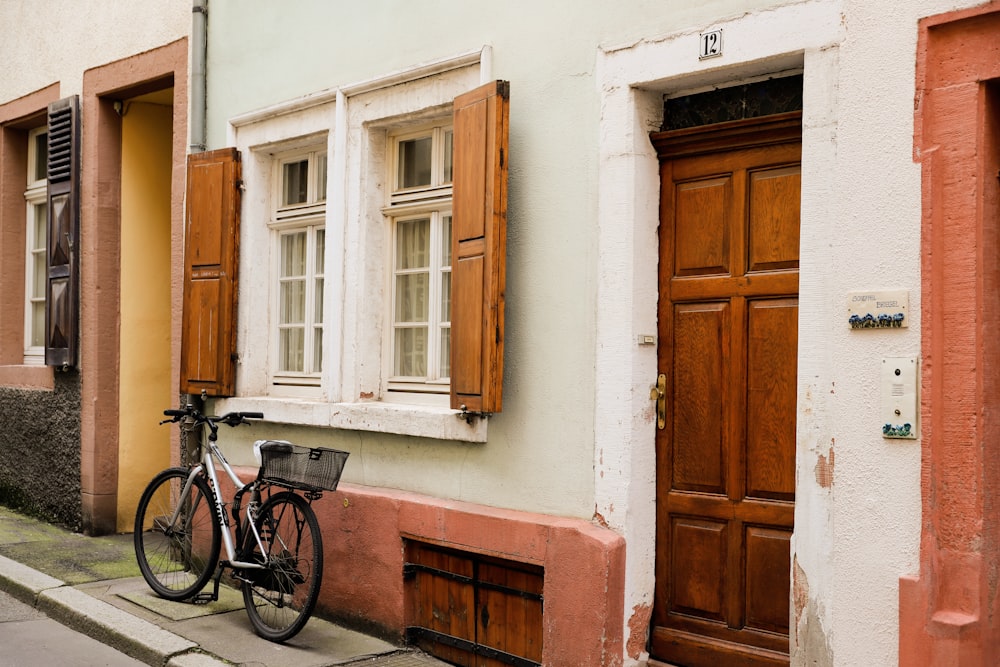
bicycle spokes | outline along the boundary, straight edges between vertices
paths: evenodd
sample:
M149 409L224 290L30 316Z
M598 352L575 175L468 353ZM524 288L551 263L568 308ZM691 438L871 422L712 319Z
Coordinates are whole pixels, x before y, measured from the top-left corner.
M254 545L254 561L265 566L259 570L246 570L245 575L244 598L250 618L258 634L274 641L284 641L298 632L308 619L318 595L322 565L322 549L317 520L307 502L299 496L286 492L277 494L265 502L256 521L260 543Z

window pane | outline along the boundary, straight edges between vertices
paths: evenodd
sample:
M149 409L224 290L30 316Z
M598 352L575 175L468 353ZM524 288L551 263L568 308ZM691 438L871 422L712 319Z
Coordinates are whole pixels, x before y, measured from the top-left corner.
M397 188L408 188L431 185L431 168L432 164L431 153L432 142L430 137L422 137L422 138L407 140L399 142Z
M280 370L288 372L303 372L304 329L298 328L281 330L279 336L279 350Z
M47 178L47 158L48 154L47 147L47 133L41 133L35 136L35 144L34 148L35 154L35 159L33 179L35 181L42 180Z
M426 328L406 328L395 330L395 349L394 374L398 376L415 377L426 377L426 346L427 332Z
M282 180L283 184L282 206L306 203L308 191L308 160L304 160L284 164Z
M305 308L305 281L301 280L281 282L279 311L281 324L301 324L305 322L304 314Z
M315 253L315 274L325 274L325 229L318 229L315 234L315 242L316 246Z
M396 226L396 270L403 270L425 268L429 266L430 234L430 221L428 217L423 219L411 220L398 222Z
M47 221L46 217L47 211L47 203L42 203L34 205L34 224L33 249L38 250L44 250L46 247L47 231Z
M441 348L439 368L439 378L450 378L450 327L446 328L442 328L440 333L441 337L440 344Z
M442 232L441 236L442 240L442 266L446 267L451 265L452 239L452 219L451 215L442 216Z
M453 179L453 165L452 161L453 157L453 131L449 130L444 133L444 166L443 183L451 183Z
M316 160L317 184L317 196L316 200L319 202L326 200L327 190L327 154L320 154Z
M450 322L451 290L451 272L443 272L441 275L441 318L442 322Z
M306 257L306 231L281 235L281 260L280 273L281 277L299 277L305 275Z
M427 322L428 308L428 295L429 282L427 273L399 274L396 279L395 310L395 322L400 323Z
M38 347L42 347L45 343L44 339L45 323L45 302L37 303L32 303L32 321L31 346Z
M44 299L46 290L47 272L44 249L32 253L30 257L32 264L32 272L33 276L31 297Z
M324 278L318 278L315 280L314 303L314 323L321 324L324 320L323 300L324 294Z
M323 327L314 327L313 332L313 355L312 372L317 373L322 372L322 339Z

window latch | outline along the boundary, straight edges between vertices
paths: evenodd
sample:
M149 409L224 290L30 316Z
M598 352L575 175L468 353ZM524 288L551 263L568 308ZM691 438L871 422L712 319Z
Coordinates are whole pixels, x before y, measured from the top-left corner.
M471 425L473 421L479 418L485 419L491 416L491 413L483 412L475 412L467 410L467 406L463 404L460 407L460 412L456 413L456 417Z

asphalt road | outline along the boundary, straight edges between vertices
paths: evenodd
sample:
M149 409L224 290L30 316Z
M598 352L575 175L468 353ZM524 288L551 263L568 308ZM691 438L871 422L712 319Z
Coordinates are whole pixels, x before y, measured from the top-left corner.
M68 667L140 667L144 664L89 637L73 630L49 618L43 613L0 591L0 667L37 667L45 665L58 665Z

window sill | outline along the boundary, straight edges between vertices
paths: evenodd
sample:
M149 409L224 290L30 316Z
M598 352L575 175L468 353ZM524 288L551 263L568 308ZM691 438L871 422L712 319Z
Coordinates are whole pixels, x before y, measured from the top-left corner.
M333 403L274 397L239 397L216 400L214 411L220 414L232 411L261 411L268 422L375 432L478 443L485 443L487 439L487 419L475 418L471 424L460 418L460 413L450 409L432 406L377 402L353 403Z
M14 387L33 390L43 390L50 391L54 389L54 371L52 367L40 365L0 365L0 386L7 387Z

